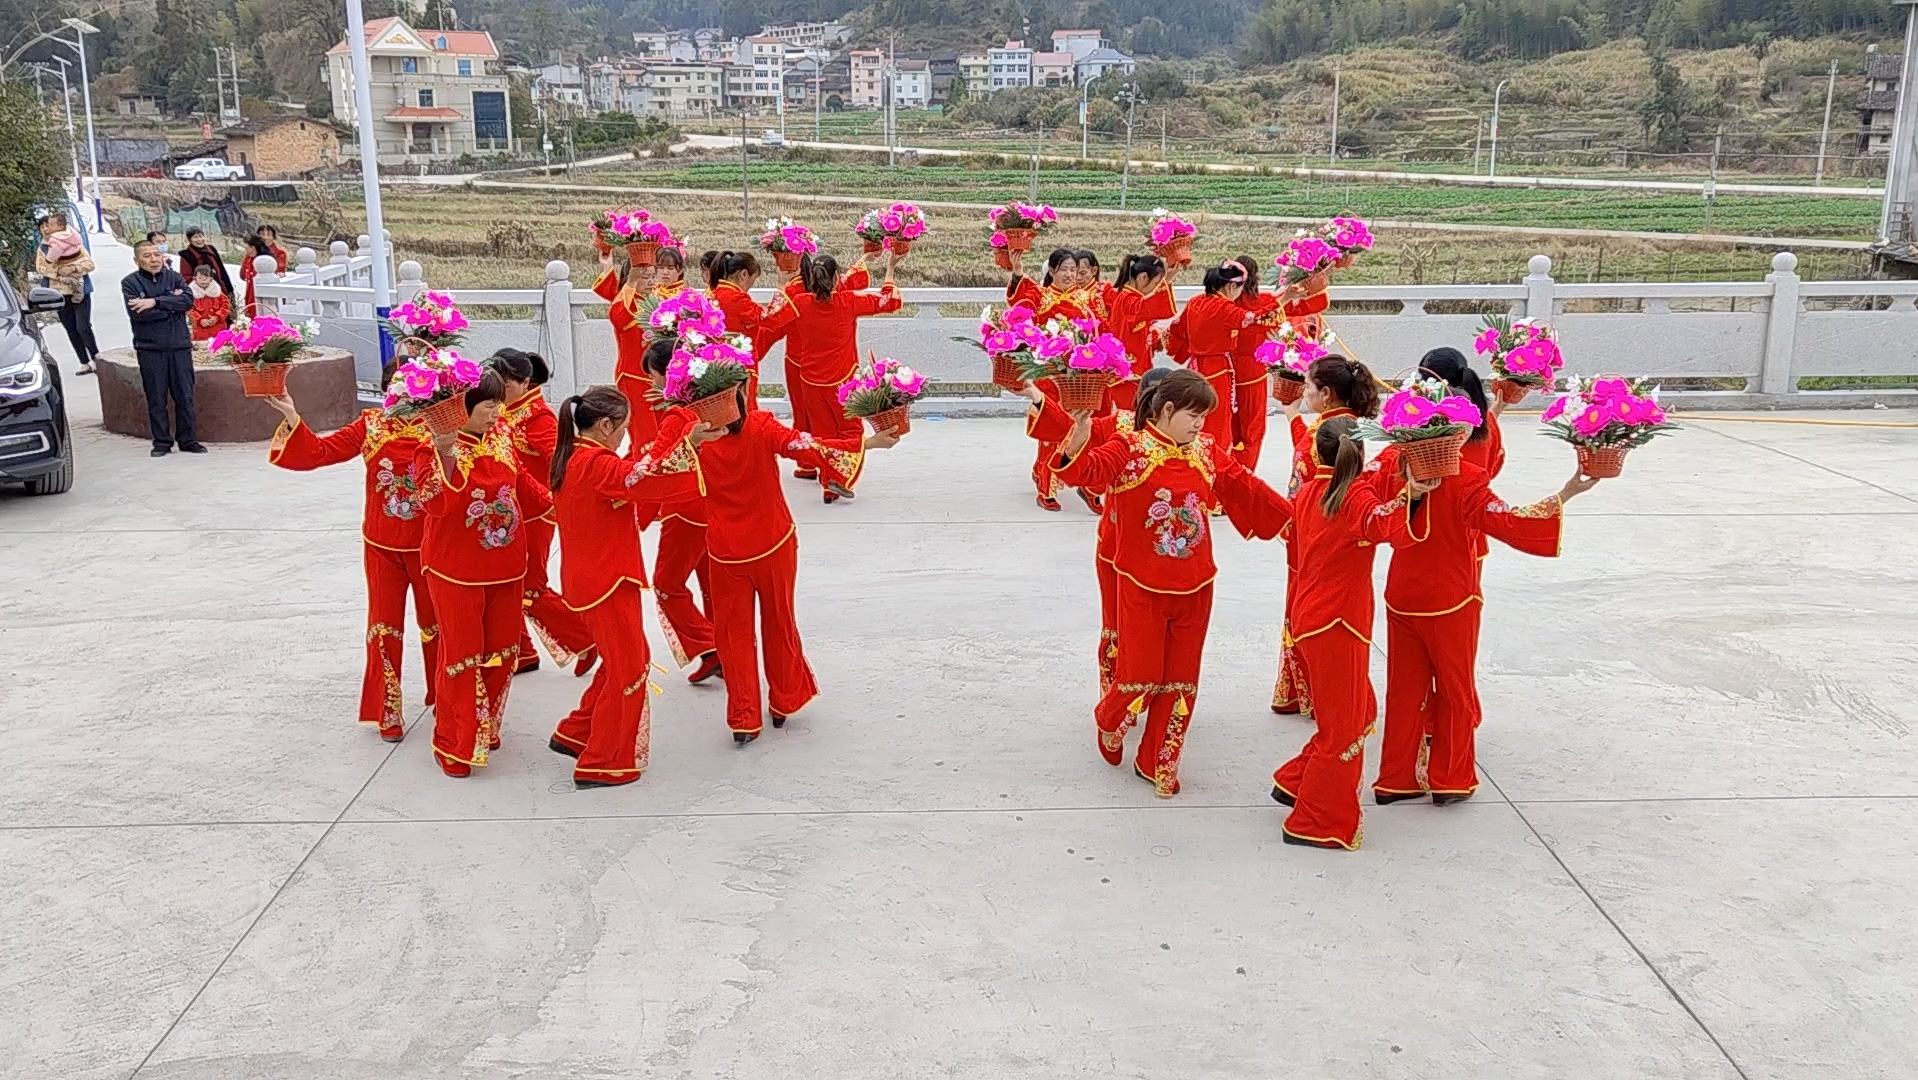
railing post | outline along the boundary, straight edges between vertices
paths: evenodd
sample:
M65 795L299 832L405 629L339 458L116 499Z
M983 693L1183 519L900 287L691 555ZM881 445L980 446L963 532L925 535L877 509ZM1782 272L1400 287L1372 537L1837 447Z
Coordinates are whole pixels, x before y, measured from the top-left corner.
M350 253L348 244L342 240L334 240L329 245L329 265L347 265L350 261Z
M395 306L412 301L418 294L426 289L421 265L416 261L408 260L399 264L397 284L394 291L393 302Z
M1529 259L1528 274L1523 283L1527 290L1526 309L1525 314L1528 318L1549 322L1555 318L1554 301L1554 281L1550 274L1553 262L1548 255L1539 254Z
M256 296L258 286L277 284L280 280L277 261L272 255L261 255L254 258ZM278 316L280 310L280 299L258 296L256 307Z
M548 396L560 400L579 392L580 379L575 345L570 268L565 261L555 260L547 263L544 294L542 339L551 374Z
M1794 371L1795 338L1800 308L1799 285L1801 280L1796 271L1798 260L1794 253L1786 251L1775 255L1772 261L1773 271L1765 279L1772 287L1758 391L1770 395L1783 395L1795 392Z
M294 254L294 265L289 277L293 280L306 285L319 285L320 281L318 272L317 253L310 247L301 246ZM319 312L317 303L310 299L295 302L294 311L309 316L316 316Z

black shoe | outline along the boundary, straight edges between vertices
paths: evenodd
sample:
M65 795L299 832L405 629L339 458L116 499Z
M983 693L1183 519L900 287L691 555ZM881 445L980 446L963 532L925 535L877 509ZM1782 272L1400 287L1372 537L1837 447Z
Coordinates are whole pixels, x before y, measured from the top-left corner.
M171 447L160 447L156 446L151 449L150 453L150 457L157 458L167 456L171 451Z
M742 746L755 740L759 737L759 732L734 731L733 734L736 745Z
M573 748L562 742L555 736L549 740L548 749L556 753L576 760L580 755L580 751Z
M537 656L529 662L523 663L516 667L514 675L536 672L540 669L540 662Z
M1442 806L1467 801L1473 797L1473 793L1433 793L1432 798L1434 806Z
M1274 801L1288 807L1295 807L1296 801L1293 797L1287 794L1275 784L1271 791L1271 796Z
M787 720L786 716L775 714L771 714L771 720L772 724L776 729L783 728Z
M181 446L181 451L192 454L204 454L209 453L208 448L197 442L193 444Z
M615 787L633 783L640 779L638 774L629 779L619 780L606 780L574 778L575 789L586 789Z
M1374 804L1382 806L1407 801L1425 799L1427 792L1381 792L1374 790Z
M1328 840L1322 841L1311 840L1296 836L1288 832L1282 832L1282 842L1289 845L1303 846L1338 851L1348 850L1345 846L1335 841Z

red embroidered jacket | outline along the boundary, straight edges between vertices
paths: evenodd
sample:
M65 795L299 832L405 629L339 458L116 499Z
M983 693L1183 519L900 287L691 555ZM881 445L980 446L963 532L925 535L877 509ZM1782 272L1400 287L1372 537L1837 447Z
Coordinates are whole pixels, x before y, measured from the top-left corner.
M634 458L626 458L589 438L581 437L568 461L564 481L552 498L560 534L562 590L568 606L578 612L602 604L624 581L648 588L639 541L640 523L635 514L639 504L698 495L700 484L698 459L686 436L695 422L690 413L673 409L664 419L659 437Z
M1404 511L1407 533L1415 543L1394 550L1383 595L1388 610L1401 615L1430 616L1449 614L1473 603L1482 603L1480 565L1487 535L1532 556L1557 557L1562 539L1562 508L1556 494L1531 505L1514 508L1499 498L1489 487L1490 476L1470 462L1462 462L1459 475L1449 478ZM1390 500L1404 489L1395 447L1381 453L1372 482L1377 497Z
M439 481L437 492L423 503L427 518L421 560L426 571L458 585L479 586L516 582L525 576L527 561L524 521L545 515L552 507L545 483L522 468L508 428L498 423L483 436L459 433L452 451L456 467L448 476L431 441L421 446L415 457L415 468Z
M1036 320L1042 323L1054 317L1073 319L1100 319L1102 305L1096 293L1089 294L1080 290L1068 290L1040 284L1022 275L1013 280L1007 287L1007 300L1010 305L1023 305L1033 310Z
M837 387L852 377L858 367L857 320L863 317L900 310L901 302L895 289L884 285L878 293L861 293L842 288L835 291L830 302L822 303L811 292L788 293L795 320L788 338L785 361L786 376L789 386L796 378L816 387Z
M1229 366L1239 337L1254 316L1236 303L1216 294L1202 294L1189 299L1182 313L1170 329L1166 350L1178 361L1197 370L1211 378ZM1229 405L1229 401L1221 401L1221 407Z
M1153 323L1173 318L1177 313L1171 288L1165 284L1149 295L1141 294L1129 284L1114 293L1106 323L1106 330L1125 344L1134 377L1141 376L1153 366L1153 358L1158 349L1157 335L1152 329Z
M1056 456L1052 466L1066 485L1102 487L1113 522L1112 563L1117 572L1148 591L1175 594L1194 593L1212 582L1217 572L1212 555L1209 507L1223 503L1234 525L1247 536L1274 536L1292 514L1291 505L1203 434L1181 447L1149 424L1144 432L1121 432L1097 447L1089 446L1070 462Z
M1416 542L1407 530L1404 498L1381 501L1372 478L1365 474L1353 481L1337 513L1328 516L1321 504L1333 473L1329 466L1321 466L1293 498L1295 512L1288 544L1295 551L1294 564L1299 568L1295 587L1289 592L1289 629L1293 642L1342 627L1362 641L1370 642L1374 616L1372 567L1377 544L1388 543L1408 547Z
M803 468L819 470L824 478L852 488L863 466L863 435L830 441L793 430L765 411L749 412L739 433L707 441L697 448L698 462L704 480L708 551L714 561L730 563L752 562L775 552L793 535L795 528L780 482L778 456L791 459Z
M1235 381L1239 385L1260 382L1270 376L1267 367L1255 358L1256 351L1284 319L1277 296L1267 292L1254 293L1247 292L1242 293L1237 305L1253 316L1253 321L1240 332L1234 343L1232 357Z
M510 430L514 448L524 468L543 483L550 479L552 458L557 446L558 433L556 416L541 391L535 388L502 409L502 420ZM545 519L552 520L550 510Z
M437 472L419 467L414 458L422 445L430 446L431 435L425 425L414 420L388 418L381 410L367 409L350 424L323 437L315 434L303 421L295 427L282 423L269 449L269 461L276 466L295 471L308 471L358 458L365 461L366 478L362 530L363 540L373 546L396 551L420 550L425 517L423 504L437 488Z
M1486 472L1488 481L1497 478L1505 463L1506 458L1500 422L1496 416L1488 414L1485 419L1487 430L1484 438L1474 441L1469 441L1461 448L1461 458Z
M642 399L636 393L636 386L628 380L638 380L639 387L647 384L642 362L646 344L646 327L641 317L641 305L636 295L622 295L622 287L614 270L607 270L594 282L593 291L610 305L608 317L614 333L616 347L615 386L628 396L635 409L639 409Z

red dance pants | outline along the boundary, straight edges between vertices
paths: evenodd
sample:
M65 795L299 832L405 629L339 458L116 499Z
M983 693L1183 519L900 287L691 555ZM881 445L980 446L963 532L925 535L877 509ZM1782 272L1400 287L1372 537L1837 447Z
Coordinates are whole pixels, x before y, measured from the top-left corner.
M1115 668L1119 642L1118 623L1118 609L1119 577L1112 563L1099 555L1095 561L1100 598L1101 626L1097 657L1100 690L1103 695L1111 690L1115 677Z
M403 632L407 594L411 589L426 678L426 705L434 704L438 629L435 618L435 610L418 551L398 551L363 543L363 559L367 590L367 623L366 658L359 712L360 722L376 724L385 736L403 730L404 718L401 678L403 667Z
M1388 612L1386 720L1382 740L1380 770L1373 791L1387 795L1429 792L1450 795L1472 795L1478 785L1475 763L1475 732L1481 714L1475 679L1475 663L1482 605L1474 601L1456 611L1436 616L1408 616ZM1425 777L1418 776L1421 752L1427 732L1431 738Z
M643 625L642 589L630 581L621 583L604 601L580 613L600 650L600 663L577 708L560 722L552 738L578 752L574 778L620 783L636 779L648 766L650 737L649 675L651 660Z
M1275 712L1290 714L1312 714L1312 704L1306 678L1305 668L1291 639L1289 611L1298 578L1301 572L1296 564L1292 545L1287 544L1288 573L1285 604L1286 608L1286 620L1283 625L1279 666L1271 706Z
M1179 791L1178 769L1183 743L1193 710L1213 595L1211 584L1189 594L1168 594L1149 591L1120 575L1117 592L1118 652L1115 664L1115 681L1094 709L1101 752L1110 765L1122 762L1126 731L1143 717L1144 731L1135 758L1135 771L1153 782L1160 797L1170 797Z
M1256 471L1267 429L1270 388L1266 377L1240 382L1235 387L1235 401L1232 416L1234 441L1232 445L1235 457L1247 470Z
M568 665L593 646L593 639L584 621L566 605L560 592L550 586L548 571L556 527L553 522L536 519L525 522L528 556L527 572L523 582L523 617L520 638L521 661L528 662L537 659L530 631L536 632L557 664Z
M794 430L812 433L818 439L844 439L862 435L864 431L861 421L847 416L844 407L837 401L837 387L816 386L800 377L794 368L788 365L786 387L791 402ZM826 482L822 475L820 479L823 488Z
M1361 816L1358 794L1363 768L1364 743L1377 715L1377 701L1369 676L1369 645L1339 626L1296 642L1310 682L1317 731L1298 755L1274 774L1274 784L1296 802L1284 825L1285 832L1302 839L1334 842L1347 849L1357 849L1361 840Z
M521 629L520 581L478 587L456 584L435 576L430 579L433 601L441 623L439 680L435 710L434 753L439 759L477 766L487 765L487 753L497 739L518 654Z
M656 603L661 631L679 668L717 648L711 616L711 567L706 544L706 527L674 513L662 519L653 576ZM697 579L703 604L693 594L690 581Z
M790 537L780 548L761 558L745 563L713 562L711 568L712 600L719 658L725 673L728 726L735 731L758 733L762 727L759 672L762 649L768 690L766 704L777 717L791 716L818 695L815 677L806 661L794 614L794 595L797 560L797 537ZM755 605L759 632L755 635Z

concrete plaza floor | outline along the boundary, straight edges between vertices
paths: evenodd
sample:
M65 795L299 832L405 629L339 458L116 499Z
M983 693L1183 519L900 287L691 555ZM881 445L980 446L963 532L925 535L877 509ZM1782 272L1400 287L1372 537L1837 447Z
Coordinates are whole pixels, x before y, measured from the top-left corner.
M363 629L356 467L298 476L270 469L258 444L150 461L144 442L103 433L87 381L71 378L81 432L76 490L59 498L0 497L9 584L0 597L0 728L13 755L0 796L0 1077L97 1078L938 1077L1823 1078L1908 1078L1918 1057L1918 708L1918 587L1918 429L1705 420L1630 459L1627 476L1574 503L1561 560L1495 553L1487 564L1480 797L1460 806L1367 807L1364 848L1351 854L1283 847L1268 774L1306 739L1307 724L1268 712L1284 571L1279 547L1221 539L1219 592L1180 796L1168 802L1094 754L1092 518L1037 511L1022 478L1031 453L1016 421L927 421L871 465L856 503L829 508L789 481L801 534L800 621L824 694L786 728L736 750L723 726L722 690L660 675L650 772L630 788L576 793L546 736L585 684L550 666L517 682L494 764L462 783L438 775L423 726L395 748L353 722ZM1526 500L1557 489L1571 455L1513 418L1504 494ZM407 700L420 714L417 652L409 653ZM1881 411L1831 419L1910 421Z

